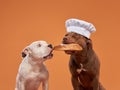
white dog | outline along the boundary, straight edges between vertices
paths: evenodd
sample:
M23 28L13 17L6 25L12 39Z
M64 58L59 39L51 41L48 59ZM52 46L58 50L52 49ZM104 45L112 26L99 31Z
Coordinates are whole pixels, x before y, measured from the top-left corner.
M18 73L16 80L16 89L14 90L38 90L40 83L42 83L42 90L48 90L48 80L49 74L46 67L43 62L48 59L52 58L53 54L52 53L52 45L47 43L48 42L42 41L36 41L34 42L25 48L22 52L23 61L22 62L20 65Z

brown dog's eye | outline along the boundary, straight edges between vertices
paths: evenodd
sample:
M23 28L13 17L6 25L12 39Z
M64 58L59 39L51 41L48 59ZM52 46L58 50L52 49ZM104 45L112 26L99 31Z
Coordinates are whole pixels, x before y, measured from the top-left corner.
M41 44L38 44L38 47L41 47Z
M76 36L74 35L72 35L72 38L76 38Z
M64 35L66 36L70 35L68 34Z

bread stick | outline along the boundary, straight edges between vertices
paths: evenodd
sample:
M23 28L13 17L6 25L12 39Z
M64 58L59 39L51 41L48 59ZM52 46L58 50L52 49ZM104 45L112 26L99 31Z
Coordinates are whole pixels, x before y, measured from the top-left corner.
M83 49L79 46L81 45L75 44L61 44L56 46L55 45L54 50L62 51L69 50L81 50Z

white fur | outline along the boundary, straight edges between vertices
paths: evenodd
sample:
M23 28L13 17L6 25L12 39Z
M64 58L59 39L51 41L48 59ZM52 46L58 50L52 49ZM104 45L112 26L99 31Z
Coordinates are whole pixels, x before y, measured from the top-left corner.
M47 56L48 55L51 53L52 49L53 48L48 47L49 44L47 42L43 41L38 41L34 42L25 48L23 51L26 55L26 57L24 57L22 63L20 65L16 80L16 89L14 90L38 90L38 88L41 82L42 84L42 89L44 90L48 90L48 82L49 74L47 69L43 62L46 60L51 58L53 56ZM48 57L44 58L46 56Z

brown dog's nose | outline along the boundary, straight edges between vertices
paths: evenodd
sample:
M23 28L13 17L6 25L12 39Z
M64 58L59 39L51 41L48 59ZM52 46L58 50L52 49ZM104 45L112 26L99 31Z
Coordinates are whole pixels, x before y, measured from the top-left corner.
M64 36L63 41L67 41L68 39L69 38L65 37Z
M53 48L51 43L50 45L49 43L48 47Z

